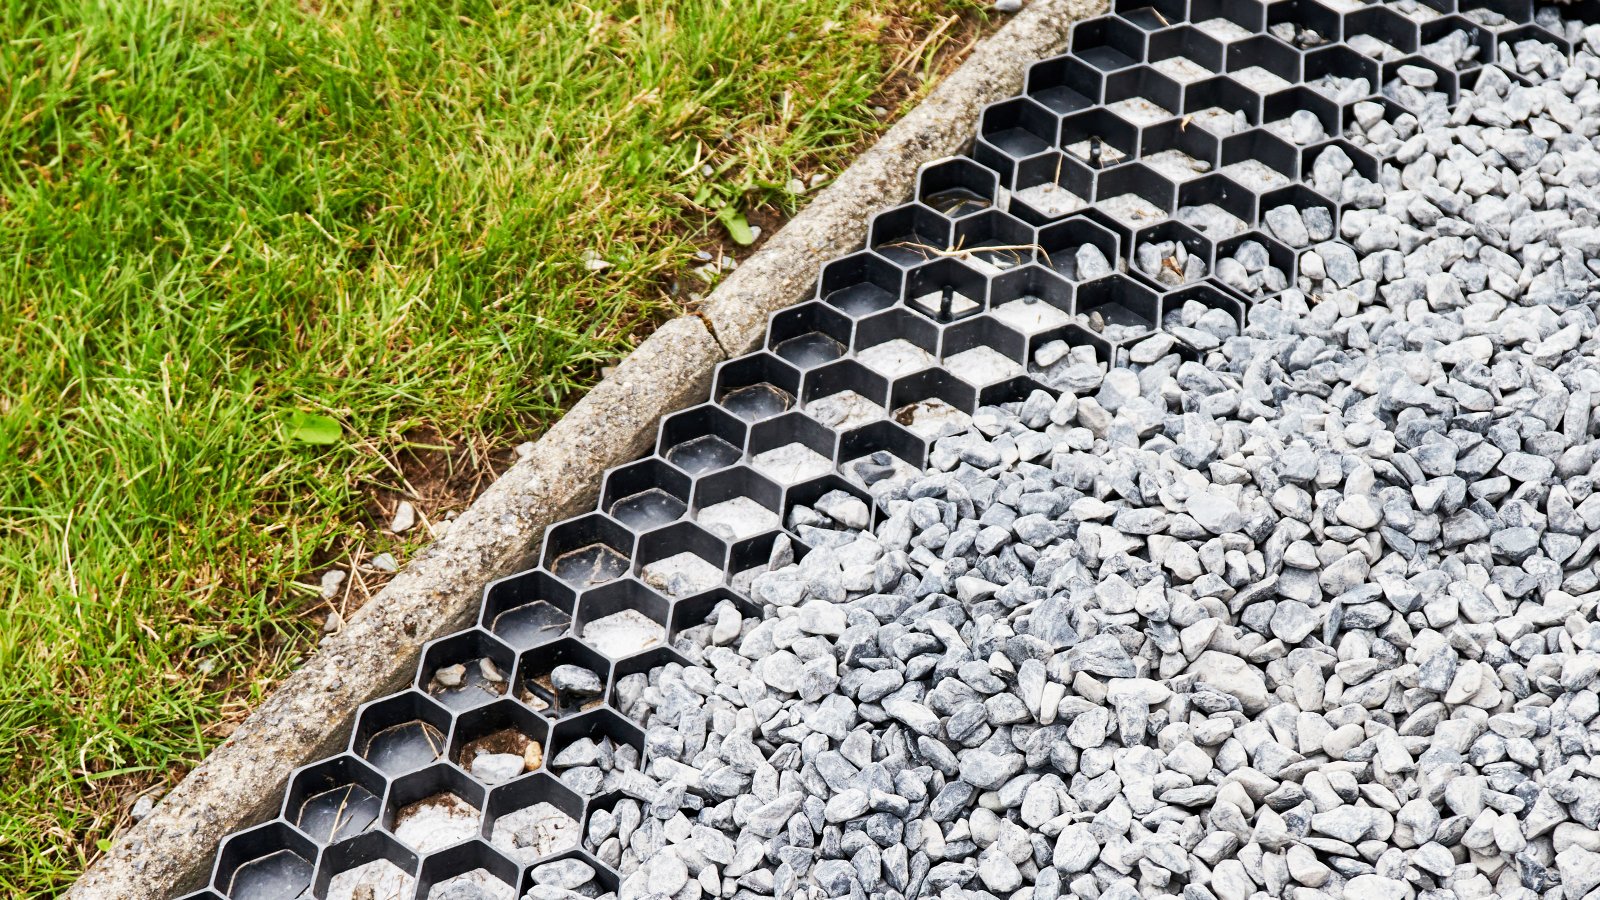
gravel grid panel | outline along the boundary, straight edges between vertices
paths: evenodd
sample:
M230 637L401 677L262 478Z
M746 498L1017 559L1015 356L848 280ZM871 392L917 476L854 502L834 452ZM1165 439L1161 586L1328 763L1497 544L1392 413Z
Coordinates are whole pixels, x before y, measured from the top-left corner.
M537 568L488 585L476 627L427 644L413 687L360 708L346 752L296 771L277 818L221 842L210 886L188 898L385 898L340 875L387 861L386 884L432 900L844 896L1324 897L1600 897L1600 791L1594 565L1600 507L1589 493L1598 369L1558 379L1550 369L1592 354L1600 167L1589 143L1600 117L1595 9L1495 1L1121 0L1110 14L1076 24L1069 53L1033 65L1023 94L987 108L968 153L923 167L913 200L872 218L861 250L823 265L814 299L772 315L764 349L719 365L710 399L662 420L655 454L606 473L597 510L548 528ZM1319 455L1302 440L1272 451L1276 491L1248 495L1239 439L1216 427L1284 417L1355 452ZM1428 373L1336 372L1350 353L1393 352L1401 372L1425 356L1462 374L1441 398ZM1524 301L1497 337L1427 319L1462 309L1468 326L1491 293ZM1066 546L1100 563L1098 574L1025 587ZM1303 413L1296 392L1378 412L1384 427ZM1364 314L1382 306L1444 331L1419 347ZM1193 475L1159 480L1148 450L1171 416L1182 439L1158 446ZM1392 560L1447 555L1432 583ZM432 822L441 845L397 840L406 823ZM1508 395L1548 428L1494 418ZM1015 472L1007 483L968 493L966 475ZM1530 375L1496 352L1516 344L1543 373ZM1466 448L1447 442L1444 418L1481 437ZM1553 147L1573 154L1568 176L1540 164ZM1505 246L1547 267L1520 279ZM1106 454L1108 470L1074 472L1088 451ZM682 761L710 747L720 762L703 772ZM1077 499L1022 488L1043 476ZM1411 198L1400 216L1385 203L1397 190ZM1436 533L1416 521L1449 509ZM1290 380L1266 384L1269 359Z

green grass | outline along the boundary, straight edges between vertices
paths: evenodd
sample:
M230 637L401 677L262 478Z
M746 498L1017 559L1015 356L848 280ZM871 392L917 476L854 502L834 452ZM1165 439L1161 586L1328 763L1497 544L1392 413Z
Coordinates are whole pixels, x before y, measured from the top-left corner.
M685 276L694 249L724 240L715 209L792 208L789 179L838 165L882 124L871 99L907 47L952 10L936 0L688 0L673 2L512 3L508 0L284 2L0 0L0 785L0 894L55 896L124 823L131 791L177 777L313 645L322 605L314 583L327 566L397 546L382 532L378 500L405 486L394 465L419 444L502 448L531 435L702 282ZM332 445L292 440L284 416L296 412L332 417L340 427ZM910 58L913 78L928 76L940 38ZM613 266L590 273L585 254L597 254Z

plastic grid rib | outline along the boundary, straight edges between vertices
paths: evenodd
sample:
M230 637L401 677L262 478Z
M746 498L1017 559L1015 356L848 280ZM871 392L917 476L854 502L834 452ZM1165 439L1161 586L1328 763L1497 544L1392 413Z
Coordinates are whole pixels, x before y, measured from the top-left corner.
M677 640L730 602L748 619L763 614L744 594L752 575L834 539L839 523L811 507L827 493L841 490L862 500L875 518L905 494L896 472L923 467L940 428L961 427L982 407L1052 390L1035 363L1037 350L1058 340L1103 362L1126 360L1131 345L1166 328L1184 357L1204 361L1211 346L1185 322L1199 310L1221 310L1241 325L1248 306L1290 285L1314 295L1325 286L1299 270L1300 251L1267 233L1271 210L1325 208L1337 242L1344 206L1313 182L1313 159L1334 145L1369 179L1385 164L1348 127L1377 104L1390 126L1414 122L1430 98L1397 79L1403 65L1430 70L1450 107L1492 62L1515 59L1530 38L1572 54L1571 42L1519 0L1408 0L1382 5L1336 0L1115 0L1113 12L1075 25L1068 53L1031 65L1023 93L986 108L968 154L923 166L911 201L872 217L863 248L823 265L813 298L771 316L764 349L719 365L709 401L663 419L654 454L606 473L597 510L547 528L537 568L488 584L477 626L426 644L413 687L360 707L345 752L295 771L276 818L221 842L208 888L188 896L197 900L323 897L336 874L384 858L414 877L419 900L438 882L480 867L522 893L533 864L581 857L612 890L620 875L574 843L542 857L509 853L493 844L498 819L545 802L582 824L621 796L615 790L585 795L549 768L549 761L581 737L610 737L619 768L647 763L644 735L619 702L618 682L696 652ZM450 795L479 812L478 828L445 848L410 847L393 834L403 811ZM469 754L484 741L536 746L523 775L500 785L473 778ZM601 691L574 698L552 688L552 670L567 663L599 675ZM596 645L594 623L626 610L643 647ZM1245 272L1234 259L1246 241L1265 249L1266 266ZM701 576L661 577L659 563L682 555ZM1110 270L1080 272L1084 246L1098 248ZM1468 47L1463 58L1442 66L1441 40ZM1593 19L1584 8L1566 7L1563 16Z

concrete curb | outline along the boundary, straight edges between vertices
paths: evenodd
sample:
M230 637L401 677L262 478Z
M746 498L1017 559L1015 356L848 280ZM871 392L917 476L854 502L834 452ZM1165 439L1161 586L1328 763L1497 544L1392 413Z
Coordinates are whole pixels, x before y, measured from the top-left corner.
M963 65L712 293L701 316L677 318L660 327L535 444L532 454L504 474L455 522L445 536L424 551L262 703L245 722L82 876L64 896L70 900L161 900L199 886L209 872L216 844L229 833L272 814L292 769L343 748L354 711L361 703L404 686L412 677L422 643L469 625L487 582L532 566L545 526L593 507L601 472L648 452L660 417L706 398L715 365L758 345L769 313L802 300L810 290L820 263L861 243L865 218L905 198L920 164L953 153L971 136L982 106L1016 92L1028 64L1065 46L1070 22L1103 11L1105 0L1036 0L996 34L981 43Z

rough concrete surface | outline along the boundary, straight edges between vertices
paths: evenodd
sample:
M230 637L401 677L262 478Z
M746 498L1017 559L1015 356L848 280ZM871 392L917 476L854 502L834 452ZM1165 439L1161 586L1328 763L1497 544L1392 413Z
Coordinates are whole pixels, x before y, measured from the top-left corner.
M752 257L729 276L708 299L703 313L729 357L755 350L762 339L768 314L806 298L821 264L858 246L864 238L864 221L873 214L902 202L910 193L920 164L958 152L971 137L983 106L1019 92L1028 64L1061 51L1067 45L1070 23L1105 11L1105 0L1036 0L981 45L913 111L900 121Z
M208 877L215 848L222 837L271 813L293 768L341 749L357 706L401 687L411 678L423 643L468 625L487 582L529 567L547 525L592 507L602 471L647 453L660 417L706 398L715 365L758 345L769 313L804 298L821 263L860 242L866 218L906 196L919 165L954 152L971 135L982 106L1017 90L1028 64L1065 46L1070 22L1103 11L1105 0L1036 0L995 35L982 42L963 65L712 293L701 316L677 318L658 329L537 442L531 455L499 478L451 527L444 537L425 550L260 705L238 729L84 874L65 896L69 900L161 900L198 887Z

